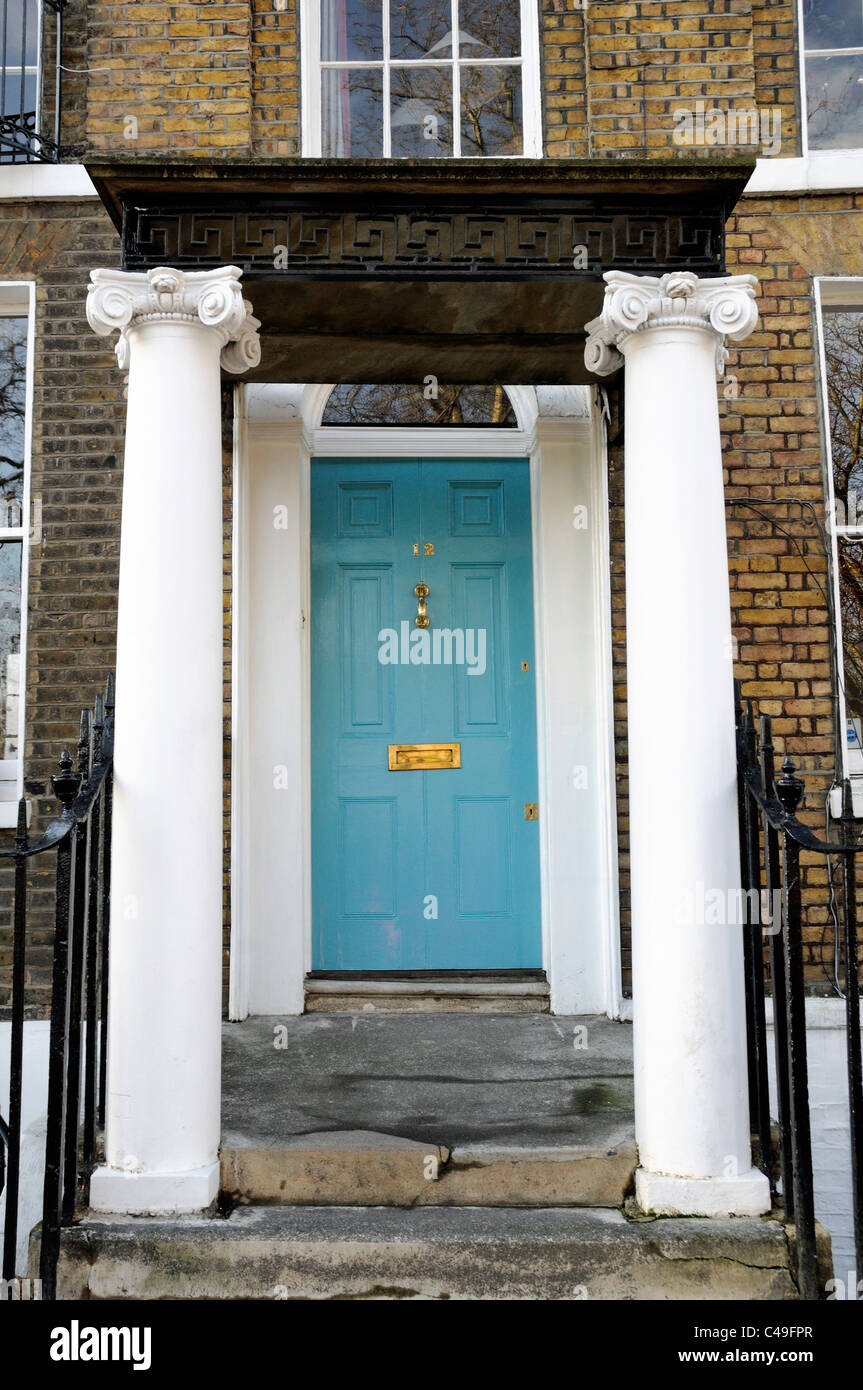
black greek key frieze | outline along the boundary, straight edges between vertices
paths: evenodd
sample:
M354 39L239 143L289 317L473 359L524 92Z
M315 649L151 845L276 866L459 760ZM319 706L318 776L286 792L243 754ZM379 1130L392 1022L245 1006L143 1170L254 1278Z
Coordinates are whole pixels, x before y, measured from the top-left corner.
M256 202L205 207L176 203L126 207L124 214L124 266L131 271L166 264L186 269L205 269L222 264L237 264L249 279L278 276L300 279L548 279L593 278L610 268L658 273L680 268L711 274L723 270L725 209L681 206L682 200L613 202L596 198L496 201L480 207L463 201L409 202L403 198L368 206L307 195Z

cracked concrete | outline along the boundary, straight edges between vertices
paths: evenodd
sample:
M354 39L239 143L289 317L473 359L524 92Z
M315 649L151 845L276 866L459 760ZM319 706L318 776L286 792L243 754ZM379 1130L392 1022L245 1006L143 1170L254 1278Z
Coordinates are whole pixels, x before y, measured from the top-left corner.
M633 1127L630 1027L595 1018L362 1015L310 1016L288 1019L258 1018L224 1028L222 1187L235 1201L328 1205L620 1206L629 1188L636 1163Z

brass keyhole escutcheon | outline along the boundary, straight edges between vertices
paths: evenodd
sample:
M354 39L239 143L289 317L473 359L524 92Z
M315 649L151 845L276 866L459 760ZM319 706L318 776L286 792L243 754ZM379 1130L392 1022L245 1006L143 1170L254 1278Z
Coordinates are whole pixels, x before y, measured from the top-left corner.
M420 581L414 588L414 593L418 600L418 609L415 621L416 626L420 628L427 628L430 621L427 612L426 600L430 592L429 588L424 582Z

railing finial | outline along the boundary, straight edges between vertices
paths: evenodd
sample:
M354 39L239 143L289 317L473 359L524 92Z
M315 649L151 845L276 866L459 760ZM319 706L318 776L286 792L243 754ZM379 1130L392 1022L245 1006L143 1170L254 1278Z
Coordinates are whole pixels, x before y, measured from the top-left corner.
M58 773L53 775L51 779L53 789L64 810L68 811L73 803L78 792L81 779L80 774L74 770L71 756L68 750L64 750L60 756Z
M776 793L789 818L794 819L805 789L804 780L796 775L796 765L791 755L787 754L782 764L781 776L776 782Z

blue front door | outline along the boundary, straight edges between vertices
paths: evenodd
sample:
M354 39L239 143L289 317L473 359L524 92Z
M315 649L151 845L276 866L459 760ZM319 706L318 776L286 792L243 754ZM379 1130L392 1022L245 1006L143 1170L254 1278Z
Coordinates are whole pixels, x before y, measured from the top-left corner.
M538 968L541 964L538 826L525 810L537 801L536 736L529 469L527 461L318 461L311 464L313 968L332 971ZM430 759L445 765L421 771L414 766ZM443 747L415 752L423 743Z

